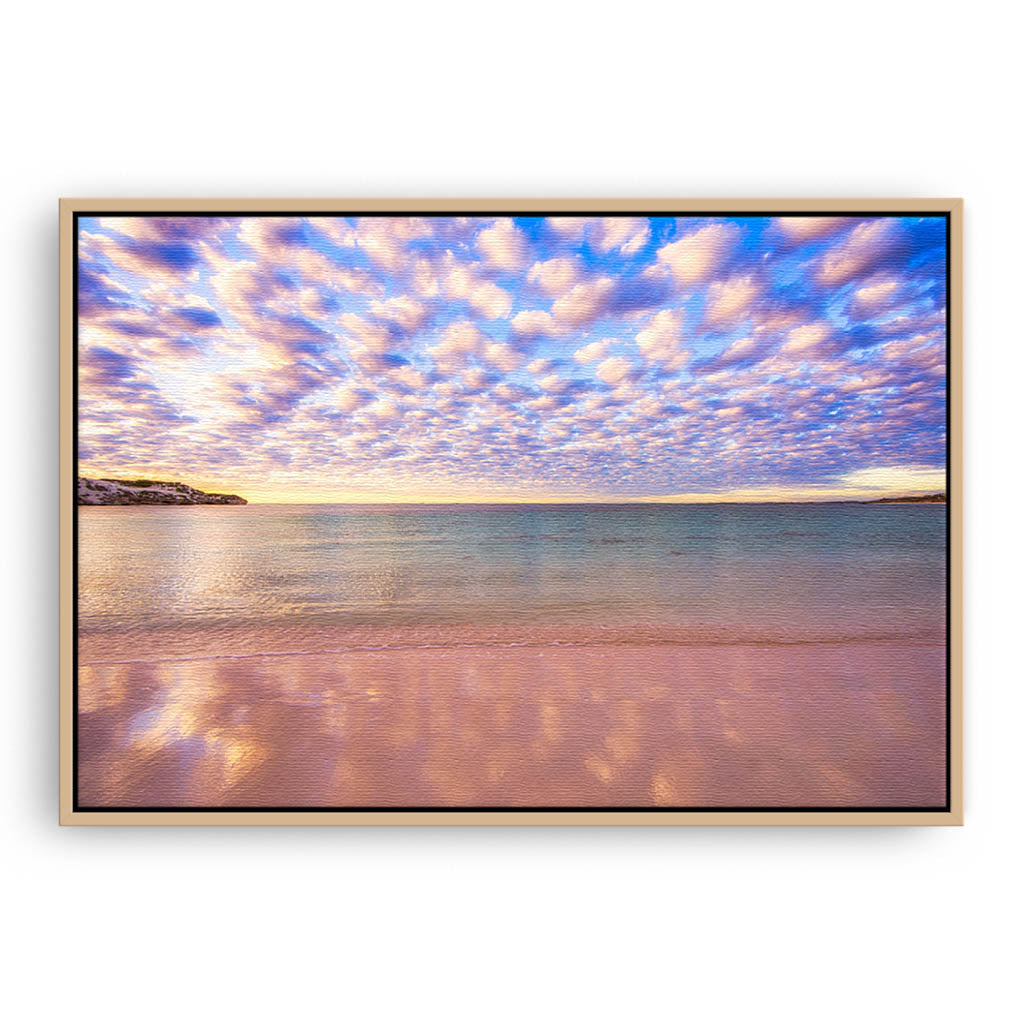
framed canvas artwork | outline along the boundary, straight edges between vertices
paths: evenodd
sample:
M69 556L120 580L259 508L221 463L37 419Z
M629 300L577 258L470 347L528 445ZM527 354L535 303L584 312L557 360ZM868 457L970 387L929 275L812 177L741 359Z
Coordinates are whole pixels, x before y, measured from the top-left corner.
M962 457L961 434L962 204L960 200L74 200L61 201L61 822L72 824L955 824L962 823Z

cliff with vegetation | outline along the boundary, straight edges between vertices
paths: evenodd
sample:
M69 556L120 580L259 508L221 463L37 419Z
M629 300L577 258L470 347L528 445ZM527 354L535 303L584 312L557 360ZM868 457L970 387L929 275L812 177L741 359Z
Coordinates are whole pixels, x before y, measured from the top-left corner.
M147 480L122 480L105 478L95 479L77 477L77 500L79 505L243 505L248 504L244 498L231 494L207 493L182 483Z

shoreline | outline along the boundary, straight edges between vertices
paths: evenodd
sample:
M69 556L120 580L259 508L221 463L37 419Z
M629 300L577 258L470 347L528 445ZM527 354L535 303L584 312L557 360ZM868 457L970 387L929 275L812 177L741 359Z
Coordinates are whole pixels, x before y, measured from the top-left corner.
M573 650L595 650L627 647L642 648L720 649L737 648L789 648L899 644L914 647L946 646L944 637L918 637L891 635L877 635L840 638L761 639L705 640L698 639L680 640L585 640L573 641L541 640L508 640L366 645L283 650L263 650L247 653L159 655L139 658L107 658L78 661L79 667L126 665L149 665L154 666L196 662L241 661L252 659L297 658L414 652Z
M919 646L945 645L944 624L917 631L868 629L840 633L831 628L780 631L778 627L744 628L728 625L667 623L608 626L582 623L547 626L536 623L494 626L439 623L419 626L303 626L239 626L182 631L179 627L151 631L144 639L117 631L91 631L80 626L77 665L154 664L203 661L241 661L249 659L384 654L408 651L453 651L608 650L620 648L673 649L753 647L767 649L891 643ZM144 656L123 656L127 647L137 650L145 642L149 652Z

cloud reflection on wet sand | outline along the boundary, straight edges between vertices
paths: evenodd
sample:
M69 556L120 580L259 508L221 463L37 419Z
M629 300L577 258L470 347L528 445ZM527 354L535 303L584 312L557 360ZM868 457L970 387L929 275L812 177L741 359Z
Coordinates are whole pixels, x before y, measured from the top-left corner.
M945 802L944 648L939 644L877 642L785 645L555 647L434 649L81 665L79 681L79 798L82 806L934 806Z

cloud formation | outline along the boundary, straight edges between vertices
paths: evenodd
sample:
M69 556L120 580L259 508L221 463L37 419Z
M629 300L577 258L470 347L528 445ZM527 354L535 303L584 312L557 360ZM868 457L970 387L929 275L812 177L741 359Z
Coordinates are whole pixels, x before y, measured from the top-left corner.
M126 217L79 220L79 454L82 473L176 478L265 500L527 498L622 498L730 494L872 494L939 479L946 465L945 232L942 218L788 217L316 217Z

